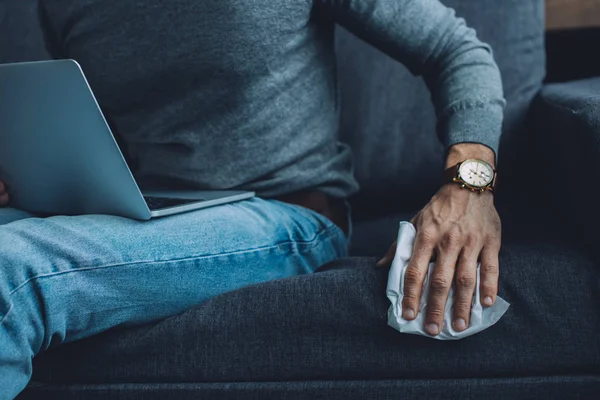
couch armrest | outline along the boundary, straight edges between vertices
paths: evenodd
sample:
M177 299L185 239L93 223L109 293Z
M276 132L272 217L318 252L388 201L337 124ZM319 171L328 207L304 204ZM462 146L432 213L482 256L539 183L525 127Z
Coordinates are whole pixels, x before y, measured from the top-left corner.
M600 227L600 202L598 198L600 190L600 77L564 83L549 84L542 89L532 106L531 119L531 150L537 153L532 157L540 162L535 170L542 178L539 186L545 199L554 205L554 213L547 218L559 216L570 226L582 234L585 241L593 241L593 238L599 238L598 227Z

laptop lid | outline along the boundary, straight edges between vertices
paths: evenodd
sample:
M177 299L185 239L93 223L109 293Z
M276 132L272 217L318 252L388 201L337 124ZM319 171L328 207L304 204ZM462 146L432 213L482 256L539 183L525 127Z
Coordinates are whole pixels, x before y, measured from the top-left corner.
M149 219L150 215L139 189L117 144L79 65L73 60L55 60L49 61L7 64L0 64L0 179L6 183L11 199L10 206L36 213L73 215L95 213L121 215L139 219Z

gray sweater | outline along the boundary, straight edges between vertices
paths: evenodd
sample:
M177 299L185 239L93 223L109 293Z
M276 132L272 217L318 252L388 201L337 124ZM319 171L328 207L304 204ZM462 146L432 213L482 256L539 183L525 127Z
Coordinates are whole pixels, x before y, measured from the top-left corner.
M461 142L478 142L498 150L504 103L500 76L488 46L477 40L475 33L437 0L46 0L42 1L42 20L50 50L56 58L74 58L81 64L90 84L128 155L134 173L142 186L180 186L207 189L245 189L266 197L312 188L337 197L347 197L359 189L352 172L352 159L350 149L337 141L338 111L333 33L336 22L407 66L413 73L425 76L439 117L439 136L446 146Z

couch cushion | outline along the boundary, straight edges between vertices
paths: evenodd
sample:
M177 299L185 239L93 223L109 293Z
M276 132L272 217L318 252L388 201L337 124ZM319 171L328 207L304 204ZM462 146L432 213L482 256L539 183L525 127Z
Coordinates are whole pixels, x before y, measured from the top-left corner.
M583 240L594 246L598 244L600 220L600 212L594 186L600 182L600 77L564 83L546 84L534 103L531 121L534 126L532 141L539 153L539 163L531 167L530 174L543 178L538 184L537 197L545 201L552 199L557 206L553 213L553 217L563 221L566 229L570 229ZM564 189L561 183L569 185Z
M600 270L577 248L555 241L539 240L537 232L530 232L526 240L506 241L500 256L501 274L500 295L512 305L495 327L461 341L443 342L419 336L400 334L387 326L386 269L374 268L374 258L359 258L340 260L327 266L319 273L255 285L216 297L198 307L164 321L135 328L119 329L56 349L36 359L34 371L35 380L58 383L152 383L282 381L397 379L443 379L578 375L600 375L600 344L597 334L600 329Z
M443 163L443 149L435 133L435 116L428 92L422 79L413 77L403 66L339 28L337 38L341 98L341 138L352 146L356 156L356 175L362 187L362 196L367 196L369 200L357 201L357 213L362 213L362 207L373 207L372 198L393 197L406 209L424 201L437 188ZM508 104L505 114L504 136L501 145L499 162L509 167L513 156L512 150L517 146L514 142L530 102L541 86L545 72L544 39L544 0L442 0L443 3L456 9L458 15L464 17L469 25L477 30L479 38L493 46L495 58L502 72L505 94ZM381 214L391 211L385 207L378 207Z

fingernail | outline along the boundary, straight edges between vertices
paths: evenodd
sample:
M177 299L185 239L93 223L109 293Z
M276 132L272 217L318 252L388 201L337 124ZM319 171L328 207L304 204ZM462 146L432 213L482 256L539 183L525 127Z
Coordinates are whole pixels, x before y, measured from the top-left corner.
M412 319L415 317L415 313L413 309L409 308L405 308L403 312L403 317L406 319Z
M484 305L488 306L492 306L493 302L492 298L489 296L488 296L484 298Z
M462 331L466 329L466 322L464 319L460 318L459 318L454 321L454 326L455 330L460 331Z
M433 323L431 323L426 326L426 331L431 335L436 335L439 333L439 329L437 324Z

